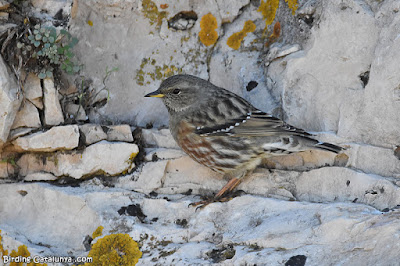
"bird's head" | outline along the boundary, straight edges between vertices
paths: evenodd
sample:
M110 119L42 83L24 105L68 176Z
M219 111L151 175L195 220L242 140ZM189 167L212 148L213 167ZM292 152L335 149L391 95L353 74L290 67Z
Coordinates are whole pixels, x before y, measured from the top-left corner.
M213 85L202 79L189 75L176 75L171 77L170 77L163 81L160 86L157 90L144 96L147 97L157 97L162 99L165 105L169 111L178 112L185 110L195 105L199 104L207 98L210 93L213 89Z

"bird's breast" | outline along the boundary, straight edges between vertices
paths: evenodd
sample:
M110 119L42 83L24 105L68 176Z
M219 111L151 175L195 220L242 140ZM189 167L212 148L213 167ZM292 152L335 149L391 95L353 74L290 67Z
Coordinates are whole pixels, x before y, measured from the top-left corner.
M178 144L182 149L186 153L193 159L198 162L217 172L225 173L234 169L251 160L257 155L255 151L250 146L246 139L225 137L213 136L214 137L201 136L195 133L197 125L195 125L184 120L183 120L176 124L173 135Z

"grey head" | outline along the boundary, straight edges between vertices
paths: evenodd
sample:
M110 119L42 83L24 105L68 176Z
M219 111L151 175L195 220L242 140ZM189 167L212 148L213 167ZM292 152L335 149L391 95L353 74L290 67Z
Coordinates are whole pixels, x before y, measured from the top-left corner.
M179 75L175 75L168 78L162 82L159 88L155 91L144 96L147 97L157 97L162 99L169 112L178 112L186 110L192 107L200 106L214 95L216 91L220 89L207 81L197 77L190 75L185 75L181 74Z

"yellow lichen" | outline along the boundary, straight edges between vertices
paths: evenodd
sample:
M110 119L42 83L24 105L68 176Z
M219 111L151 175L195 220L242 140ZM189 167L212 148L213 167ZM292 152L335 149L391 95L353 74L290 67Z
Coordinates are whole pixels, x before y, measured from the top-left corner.
M5 250L2 244L2 240L1 231L0 229L0 255L8 255L8 250Z
M27 258L27 261L31 256L31 255L26 245L22 245L18 246L17 251L16 250L12 250L9 255L10 257L14 258L19 257ZM32 262L25 264L21 262L10 262L9 266L18 266L22 265L33 266L31 265L40 266L47 266L47 264L35 263L31 261ZM8 250L5 250L2 244L2 240L1 231L0 229L0 257L8 255Z
M161 26L163 18L164 18L168 16L168 12L164 11L159 12L157 6L153 1L149 0L143 0L142 3L142 11L145 17L149 19L150 20L150 24L153 25L155 22L157 26L157 27Z
M215 44L218 38L218 34L216 30L218 27L217 21L215 17L210 13L203 16L200 22L200 26L201 30L199 33L199 36L200 40L204 45L209 46Z
M227 41L227 45L232 48L236 50L239 49L240 46L242 41L247 35L247 33L252 32L254 32L256 28L256 26L251 20L247 20L249 21L246 21L242 30L242 31L235 33L230 36Z
M138 244L127 234L112 234L104 237L98 240L92 247L88 255L88 256L93 258L93 263L87 263L84 265L135 265L138 261L142 254L138 247Z
M149 78L154 81L157 80L161 80L177 74L182 73L182 68L180 68L172 64L166 65L168 64L158 65L156 64L156 60L149 58L143 58L139 70L137 70L135 80L136 78L136 83L141 86L143 86L146 82L147 84L150 82L145 80ZM150 70L149 72L145 72L144 70ZM170 58L170 59L172 63L173 57Z
M92 235L92 239L94 239L102 235L102 232L104 228L103 226L99 226L93 233Z
M261 12L261 13L266 21L265 20L266 26L271 25L275 18L276 12L279 6L279 0L266 0L264 3L264 0L262 0L260 5L257 11Z
M292 15L294 15L296 10L297 10L298 6L298 4L297 0L285 0L285 1L288 5L288 6L292 11Z

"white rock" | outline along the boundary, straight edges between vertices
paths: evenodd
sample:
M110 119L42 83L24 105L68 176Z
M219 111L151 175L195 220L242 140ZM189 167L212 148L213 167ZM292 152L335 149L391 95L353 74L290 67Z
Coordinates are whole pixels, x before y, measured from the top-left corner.
M70 103L65 106L65 111L68 115L68 117L75 119L73 120L82 121L86 121L88 118L85 111L81 105Z
M340 201L345 201L362 203L370 205L382 210L388 208L390 209L398 205L400 201L400 188L395 185L391 181L376 175L360 173L346 168L331 167L318 169L303 173L294 180L295 190L295 195L297 199L301 200L317 202Z
M139 151L136 144L124 143L111 143L106 141L102 141L91 145L84 150L82 154L71 155L64 153L58 154L57 159L58 159L57 176L66 175L78 179L84 176L99 173L103 173L107 175L114 175L121 174L124 172L128 173L135 166L133 160Z
M217 191L223 187L228 181L223 180L221 174L217 174L206 167L199 164L187 156L178 159L170 160L166 166L165 171L165 176L163 179L163 185L157 191L161 193L169 194L182 193L187 192L190 188L195 194L204 193L210 193L210 191Z
M47 173L56 175L58 168L58 157L57 153L24 153L17 162L19 169L19 176L25 177L29 175L40 176L40 174ZM78 155L76 160L79 161Z
M12 142L15 147L22 150L26 151L49 152L59 150L69 150L73 149L77 147L79 142L79 131L77 125L69 125L63 126L54 127L47 131L43 132L39 132L26 136L20 137Z
M40 80L37 76L37 75L33 73L29 73L26 78L24 85L24 94L25 98L29 100L32 103L38 108L41 110L43 109L43 93Z
M157 149L151 148L147 148L145 149L146 153L145 160L150 162L151 160L152 162L154 158L163 160L170 159L176 159L187 155L181 150L176 149L156 148Z
M39 113L36 107L31 102L24 100L26 101L23 101L19 111L18 111L11 129L14 129L22 127L29 128L37 128L41 127L41 122L39 117Z
M106 126L107 130L106 135L107 133L107 140L110 141L116 141L133 142L133 137L131 129L129 125L117 125L113 126Z
M37 173L32 173L25 176L24 180L27 181L51 181L56 180L59 178L50 173L42 172L35 172Z
M32 243L42 243L42 247L48 245L59 254L68 255L71 251L73 253L86 251L82 243L86 235L90 235L100 224L100 220L98 216L92 209L87 206L84 199L79 196L68 193L68 191L59 190L55 187L44 184L2 184L0 187L0 211L2 214L0 217L0 227L7 226L10 230L7 231L20 239L24 239L25 244L28 244L27 239ZM75 232L72 234L67 234L64 232ZM81 211L85 215L80 215ZM59 243L63 243L61 247Z
M52 17L56 15L57 11L58 13L61 8L64 11L69 11L71 7L71 1L67 1L63 0L62 1L56 0L33 0L31 3L34 8L38 9L38 13L42 13L44 12L48 13Z
M238 16L240 9L249 4L250 1L248 0L233 1L217 0L218 10L220 14L222 22L224 22L222 23L231 22Z
M33 128L19 128L11 130L9 136L8 141L11 141L17 138L18 137L26 135L35 129Z
M155 129L144 129L143 128L142 133L143 140L146 146L151 147L169 148L180 149L178 145L177 145L170 132L169 129L163 129L159 130Z
M162 183L164 178L164 175L168 161L159 161L157 162L150 162L145 164L141 170L140 174L135 173L131 176L125 178L118 183L117 187L122 187L126 189L128 188L133 190L147 194L158 189L162 187Z
M0 149L7 140L9 135L9 133L17 113L22 99L22 95L18 96L18 91L19 89L14 77L8 69L2 57L0 59Z
M44 121L46 125L59 125L59 124L64 122L64 119L60 103L58 97L58 93L54 85L54 83L52 79L45 79L43 80L44 88Z
M84 139L86 145L89 145L98 142L107 138L107 134L105 133L100 125L92 124L82 124L84 125L80 125L79 128Z
M49 173L58 177L63 176L67 176L79 179L86 176L99 175L106 175L113 176L119 174L129 173L135 165L133 161L138 152L138 148L136 144L122 143L111 143L106 141L102 141L95 144L90 145L82 152L75 151L51 153L45 154L29 153L22 155L16 164L20 167L19 174L24 177L32 174L43 173Z
M393 149L388 149L377 147L364 145L360 145L352 144L350 149L345 153L349 154L349 159L348 166L354 168L359 169L364 172L377 174L383 176L400 178L400 161L394 154Z
M0 159L0 178L7 178L15 174L15 169L13 165L9 162L8 161L10 160L6 160L9 158L4 158L4 157Z
M396 126L400 124L400 90L399 86L400 78L400 71L397 66L398 58L400 58L400 45L398 41L398 33L396 29L400 26L400 14L388 10L398 10L399 6L397 1L389 1L381 8L386 12L384 20L388 19L387 24L383 24L378 36L374 37L378 39L373 43L374 59L369 61L370 66L369 81L364 91L358 95L354 102L346 101L342 107L346 110L351 109L346 112L341 112L341 122L339 126L338 134L344 137L360 142L368 143L389 148L393 145L400 143L400 127ZM381 23L378 19L375 23Z

